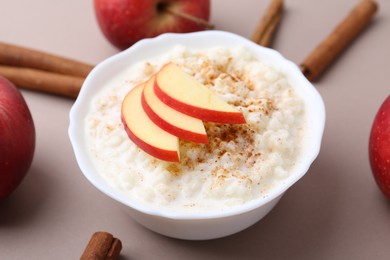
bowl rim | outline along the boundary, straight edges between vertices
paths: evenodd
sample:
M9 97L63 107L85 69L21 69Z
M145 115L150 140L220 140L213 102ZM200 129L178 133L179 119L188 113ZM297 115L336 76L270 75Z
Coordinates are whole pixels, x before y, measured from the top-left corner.
M177 33L165 33L154 38L142 39L127 49L111 56L97 64L87 77L76 100L69 113L69 121L68 135L78 164L84 176L99 190L113 199L129 207L145 214L179 220L209 219L227 217L245 213L256 209L279 197L296 182L305 175L313 162L319 154L325 125L325 107L322 98L317 90L303 75L297 65L283 56L275 50L258 45L239 35L229 32L214 30L181 34ZM284 181L274 188L265 196L259 197L243 204L232 207L228 209L208 212L182 212L170 211L151 207L125 197L107 183L103 179L89 162L88 153L83 145L84 131L80 131L78 126L87 110L87 106L83 106L94 93L94 82L98 82L102 75L115 75L114 64L122 62L127 59L132 60L141 60L155 55L161 52L163 48L154 48L153 45L170 47L180 44L195 46L199 48L213 47L216 43L227 45L241 44L258 54L270 58L282 68L294 87L298 86L303 89L310 99L305 100L305 105L309 101L315 108L315 117L310 118L316 122L311 122L311 139L307 144L311 149L301 159L300 166Z

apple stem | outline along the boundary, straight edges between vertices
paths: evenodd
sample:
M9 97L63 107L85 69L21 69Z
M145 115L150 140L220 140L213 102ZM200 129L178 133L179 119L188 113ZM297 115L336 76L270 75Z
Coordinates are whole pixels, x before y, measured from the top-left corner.
M172 8L167 7L166 6L165 11L173 15L179 16L180 17L194 22L203 26L208 29L213 29L214 27L215 26L211 24L205 20L185 13L180 12Z

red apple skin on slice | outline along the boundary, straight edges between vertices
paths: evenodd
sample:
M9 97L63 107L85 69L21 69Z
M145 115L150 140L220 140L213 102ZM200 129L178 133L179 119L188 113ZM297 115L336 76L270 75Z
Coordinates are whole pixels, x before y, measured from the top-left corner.
M230 105L220 98L205 86L186 73L173 63L168 63L157 73L154 88L156 96L163 102L174 109L178 111L201 120L219 123L232 124L242 124L246 123L245 119L241 111Z
M203 122L199 119L192 117L177 111L167 105L160 100L155 94L153 89L154 85L155 77L153 77L146 82L142 95L142 105L144 110L151 120L157 125L164 130L168 132L173 135L185 140L200 143L208 143L208 139Z
M153 123L142 108L141 99L144 84L140 84L131 90L126 96L123 101L121 111L121 117L127 134L132 141L140 148L147 153L161 160L173 162L180 162L179 151L179 139L163 130Z

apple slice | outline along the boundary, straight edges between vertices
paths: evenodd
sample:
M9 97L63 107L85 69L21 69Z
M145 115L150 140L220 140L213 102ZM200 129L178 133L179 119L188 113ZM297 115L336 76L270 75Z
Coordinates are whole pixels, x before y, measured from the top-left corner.
M151 120L158 126L169 133L178 137L182 139L199 143L208 143L207 132L206 134L205 128L202 121L196 118L189 116L178 111L170 107L161 101L155 94L153 89L155 80L155 78L153 75L145 84L142 96L142 105L144 110Z
M179 154L179 139L165 131L153 123L142 108L141 99L143 89L145 84L142 83L131 90L126 96L123 101L121 110L122 122L124 123L125 129L130 139L143 150L147 153L159 159L174 162L179 162L180 159Z
M241 124L246 123L245 119L241 111L230 105L219 97L205 86L186 73L173 63L168 63L157 73L154 88L156 96L163 102L174 109L178 111L201 120L220 123L235 124Z

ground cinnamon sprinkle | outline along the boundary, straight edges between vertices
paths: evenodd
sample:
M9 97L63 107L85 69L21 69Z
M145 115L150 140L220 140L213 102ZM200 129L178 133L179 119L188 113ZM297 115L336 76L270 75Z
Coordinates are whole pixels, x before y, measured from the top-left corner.
M235 125L219 124L207 122L205 125L209 138L209 144L198 144L185 141L182 141L182 145L193 148L201 146L204 153L198 154L198 157L194 160L187 158L189 157L183 158L182 164L169 164L166 169L171 175L178 176L184 171L195 168L199 163L203 163L213 154L217 154L215 158L218 160L224 156L233 157L237 160L237 169L243 163L250 163L257 160L261 157L261 153L255 152L253 147L255 140L255 136L256 132L248 124L242 125ZM243 142L244 139L245 145L245 149L239 151L238 153L233 155L229 146L242 146L238 143ZM222 166L216 166L212 172L223 170Z
M237 170L243 163L249 166L261 158L261 153L255 152L254 147L256 131L254 126L250 124L237 125L219 124L208 122L204 122L205 127L208 134L209 140L209 144L199 144L183 141L181 139L181 146L188 147L188 149L201 147L204 152L197 155L197 157L192 159L184 155L181 164L171 164L166 169L172 176L180 176L183 171L187 171L196 167L201 163L206 162L208 158L214 154L216 159L215 163L218 165L218 161L223 157L231 157L235 162ZM249 92L255 91L255 87L246 74L238 69L229 70L229 66L233 59L229 56L227 65L214 65L207 60L203 61L200 65L199 70L205 80L203 83L214 89L216 80L223 80L230 93L238 93L240 86L246 88ZM253 97L236 100L230 103L240 109L244 109L250 113L256 113L260 112L269 117L276 108L272 100L264 98ZM233 170L228 176L226 173L218 176L220 180L230 177L249 179L244 176L235 175ZM220 166L215 166L211 173L215 175L228 170ZM239 147L244 148L233 155L231 147ZM243 141L246 144L242 145Z

